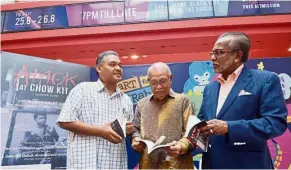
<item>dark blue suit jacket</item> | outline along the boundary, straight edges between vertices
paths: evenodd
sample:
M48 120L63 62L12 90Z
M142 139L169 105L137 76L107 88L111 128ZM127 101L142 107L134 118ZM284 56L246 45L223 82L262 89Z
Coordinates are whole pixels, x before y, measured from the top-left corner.
M220 85L217 81L211 83L207 85L204 91L204 97L198 117L204 120L218 119L227 121L228 125L228 134L224 135L212 135L209 143L208 152L203 153L202 164L202 169L221 169L240 169L249 168L253 169L258 168L273 168L273 165L267 144L267 140L281 135L287 129L287 110L281 88L279 77L275 74L271 72L255 70L244 67L227 98L218 115L216 116L217 105ZM241 90L251 93L251 95L246 95L238 96Z

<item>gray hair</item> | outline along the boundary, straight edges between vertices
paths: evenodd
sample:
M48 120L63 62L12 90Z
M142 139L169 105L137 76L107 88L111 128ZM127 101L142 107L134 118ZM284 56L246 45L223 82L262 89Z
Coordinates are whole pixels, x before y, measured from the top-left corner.
M232 49L230 50L238 51L242 51L243 53L243 55L241 61L243 62L247 62L249 57L249 55L251 44L249 37L244 33L242 32L228 32L223 34L217 39L226 38L230 38L231 42L230 40L229 47Z
M104 60L105 57L111 55L119 56L117 52L109 50L108 50L106 51L105 51L100 54L99 55L96 59L96 65L100 65Z
M166 68L170 76L171 75L172 75L171 71L169 67L166 63L161 62L157 62L153 64L148 68L147 75L149 78L149 72L154 68L159 68L163 67Z

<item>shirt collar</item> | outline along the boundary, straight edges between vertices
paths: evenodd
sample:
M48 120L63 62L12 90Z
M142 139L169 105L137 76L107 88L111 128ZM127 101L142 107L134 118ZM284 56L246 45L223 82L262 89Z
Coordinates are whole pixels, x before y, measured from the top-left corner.
M175 98L176 94L171 88L168 95L168 96L172 98ZM154 99L154 95L152 93L150 99L150 100Z
M97 90L98 92L106 90L104 91L108 92L107 91L102 81L100 80L102 79L98 79L97 82ZM117 85L116 90L114 93L122 95L123 93L118 87Z
M218 78L217 76L217 81L221 84L223 84L228 81L235 81L238 77L242 70L244 66L244 64L243 64L237 68L232 74L228 76L227 80L224 79L222 75L223 74L219 74Z

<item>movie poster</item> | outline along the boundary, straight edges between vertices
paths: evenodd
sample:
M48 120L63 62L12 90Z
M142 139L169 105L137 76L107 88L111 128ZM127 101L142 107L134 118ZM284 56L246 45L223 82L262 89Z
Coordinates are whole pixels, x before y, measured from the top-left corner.
M47 165L40 168L57 169L62 169L66 168L66 162L67 132L56 125L56 121L65 100L71 89L79 83L85 81L89 81L89 67L79 65L32 57L10 53L1 52L1 143L1 151L2 159L1 165L18 168L32 168L36 166L40 169L39 165Z

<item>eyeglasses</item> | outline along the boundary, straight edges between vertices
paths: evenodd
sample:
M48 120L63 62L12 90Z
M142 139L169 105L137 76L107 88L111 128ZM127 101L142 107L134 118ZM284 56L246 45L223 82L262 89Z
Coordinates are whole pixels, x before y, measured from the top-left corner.
M218 49L216 50L212 50L214 51L210 52L210 56L211 58L214 54L215 57L218 57L224 54L229 53L233 53L238 51L226 50Z
M169 81L171 77L170 75L166 78L162 78L159 80L149 80L150 84L152 87L156 87L160 84L162 86L166 85Z

